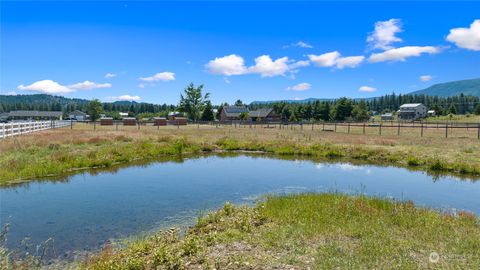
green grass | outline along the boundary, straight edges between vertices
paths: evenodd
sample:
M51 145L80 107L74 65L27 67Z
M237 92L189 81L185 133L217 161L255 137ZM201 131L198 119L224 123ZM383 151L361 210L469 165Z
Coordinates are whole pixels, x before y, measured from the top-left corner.
M224 269L262 269L267 268L292 269L477 269L480 265L480 227L478 219L471 214L461 213L456 217L421 208L417 208L410 202L394 202L382 199L331 194L304 194L280 197L269 197L263 202L257 204L254 208L233 206L227 203L222 209L199 218L197 224L181 238L176 231L160 232L153 236L131 242L124 249L106 249L79 267L91 269L183 269L209 268ZM439 253L440 259L437 263L430 262L429 257L432 252Z
M413 156L412 150L394 149L387 146L371 146L359 144L346 144L316 143L307 141L293 142L289 141L240 139L228 137L222 137L214 141L198 141L182 137L177 138L171 137L142 138L134 140L125 136L119 136L109 139L93 138L87 141L57 144L53 143L43 146L32 145L5 152L0 158L0 185L6 185L25 180L59 175L83 169L96 168L108 168L120 164L126 164L133 161L166 158L177 158L183 155L206 153L214 151L250 151L263 152L279 156L303 156L318 160L334 160L339 159L346 161L413 167L439 173L445 172L474 177L480 175L480 162L470 161L460 157L447 159L437 157L418 151L419 155ZM463 156L476 155L474 151L457 153Z

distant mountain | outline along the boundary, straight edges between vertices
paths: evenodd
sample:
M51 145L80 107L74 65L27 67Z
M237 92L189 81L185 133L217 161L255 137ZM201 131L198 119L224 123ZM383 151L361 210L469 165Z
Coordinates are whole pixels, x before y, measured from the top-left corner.
M58 104L62 105L75 104L86 104L90 101L85 99L71 98L67 98L60 96L55 96L44 94L33 94L31 95L0 95L0 103L9 104L23 103L36 104Z
M455 81L444 83L436 84L425 89L412 92L409 94L418 95L440 96L443 97L456 96L461 94L468 95L476 96L480 97L480 77L475 79L463 80Z

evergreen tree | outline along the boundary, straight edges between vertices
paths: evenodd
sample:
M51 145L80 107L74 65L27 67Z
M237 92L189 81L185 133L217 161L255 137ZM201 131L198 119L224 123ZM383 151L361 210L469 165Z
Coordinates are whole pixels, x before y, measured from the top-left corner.
M352 104L351 100L345 97L343 97L336 101L335 105L332 112L332 119L335 120L339 121L343 121L351 117L353 107Z
M474 111L474 112L476 115L480 115L480 103L478 103L475 108Z
M369 119L370 117L367 110L367 106L364 100L362 100L356 105L355 105L352 111L352 116L354 120L359 121L365 121Z
M99 117L100 119L100 115L103 111L102 105L100 101L97 99L93 99L95 100L90 101L87 106L87 113L90 117L91 120L96 121Z
M214 119L214 115L211 102L209 101L207 101L204 109L202 113L201 120L204 121L213 121Z
M295 114L296 113L291 113L290 117L289 118L289 122L297 122L298 120Z
M452 103L449 108L449 113L454 115L457 114L457 110L455 105Z

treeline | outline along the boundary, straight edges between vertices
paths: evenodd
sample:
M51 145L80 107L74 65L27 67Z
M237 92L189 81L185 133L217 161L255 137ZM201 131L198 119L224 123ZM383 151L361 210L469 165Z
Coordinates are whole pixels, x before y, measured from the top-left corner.
M375 98L359 99L340 98L335 100L320 100L303 103L278 102L263 104L250 104L248 109L253 110L261 108L273 108L286 121L319 120L328 121L332 120L339 121L353 120L358 121L368 120L372 114L377 113L396 112L403 103L423 103L431 110L435 110L438 115L480 113L480 98L475 96L466 96L462 94L458 96L444 97L421 95L401 95L391 94ZM185 113L192 119L211 119L215 108L220 111L222 107L229 104L225 103L215 106L210 103L208 96L202 97L202 86L197 88L192 84L185 89L185 97L182 95L178 106L176 105L142 103L122 101L107 103L100 103L102 112L111 117L119 118L119 112L128 112L130 116L142 117L165 116L171 111L181 111ZM75 110L87 112L89 101L82 99L74 99L49 95L39 94L34 95L0 96L0 112L6 112L18 110L62 111L66 114ZM235 105L244 105L238 99ZM207 109L204 114L203 109Z
M395 113L403 103L422 103L426 105L429 110L435 110L437 115L460 114L466 114L471 113L480 114L480 98L475 96L468 96L462 95L450 97L444 97L421 95L400 95L392 94L376 98L364 99L356 99L342 98L334 100L318 101L303 103L299 103L277 102L265 104L252 104L249 106L251 110L262 108L273 108L276 112L280 114L283 120L297 121L304 120L319 120L328 121L332 120L339 121L351 120L360 121L367 120L374 113L380 114L390 112Z
M7 112L17 110L28 110L51 111L61 111L65 114L77 110L85 112L90 101L82 99L74 99L57 96L53 96L44 94L38 94L34 95L16 95L0 96L0 112ZM101 103L102 108L105 113L114 117L116 117L119 112L127 112L132 115L145 114L166 115L170 110L175 110L176 106L164 104L163 105L147 103L141 103L124 101L110 102L105 102Z

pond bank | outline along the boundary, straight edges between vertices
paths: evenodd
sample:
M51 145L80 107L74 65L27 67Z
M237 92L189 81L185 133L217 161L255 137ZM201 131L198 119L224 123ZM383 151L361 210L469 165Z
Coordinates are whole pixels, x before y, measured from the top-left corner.
M454 216L416 207L410 202L395 202L382 199L334 194L303 194L268 198L254 207L236 207L228 203L219 210L199 218L196 225L191 228L183 238L174 229L161 232L148 238L131 242L125 249L108 248L77 267L88 269L154 269L158 266L162 269L196 269L200 266L204 269L208 268L225 269L348 269L384 269L388 268L409 269L441 268L456 269L476 269L480 264L480 227L477 217L464 212Z
M440 173L449 173L474 178L480 176L480 160L474 144L461 151L456 151L445 146L445 151L439 152L440 145L430 149L414 145L396 145L390 142L379 144L344 144L316 141L304 135L302 140L291 140L280 137L252 138L246 135L243 139L233 136L212 137L208 139L191 135L179 137L174 135L160 136L143 135L137 138L128 134L113 133L117 135L103 137L97 136L87 139L75 139L41 144L34 141L35 137L21 139L27 141L19 146L8 146L9 141L3 141L5 150L0 160L0 186L26 181L30 179L55 176L87 169L98 168L107 168L136 161L171 157L173 159L181 155L208 153L220 151L249 151L266 153L281 156L295 156L326 160L333 159L352 162L361 162L371 164L379 164L413 168Z

